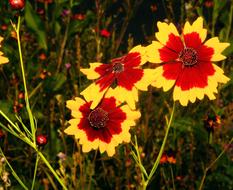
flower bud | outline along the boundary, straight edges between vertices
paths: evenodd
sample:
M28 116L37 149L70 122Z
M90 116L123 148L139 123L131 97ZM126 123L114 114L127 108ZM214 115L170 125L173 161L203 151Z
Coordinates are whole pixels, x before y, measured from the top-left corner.
M23 9L25 5L25 0L9 0L9 3L12 9L19 10Z

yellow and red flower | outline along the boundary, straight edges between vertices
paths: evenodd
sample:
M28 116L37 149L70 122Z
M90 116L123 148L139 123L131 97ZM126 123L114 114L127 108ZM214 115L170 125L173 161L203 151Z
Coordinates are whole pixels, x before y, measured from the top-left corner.
M3 64L8 63L9 62L8 58L3 56L3 53L4 52L0 51L0 65ZM0 49L1 47L1 42L3 41L3 37L0 36Z
M87 101L93 101L91 108L96 107L105 93L107 92L110 87L114 87L115 92L117 95L117 99L122 102L126 101L128 105L129 105L131 109L135 109L135 104L138 100L138 89L146 91L148 86L153 80L154 73L154 69L142 69L141 65L145 64L147 61L145 54L145 47L139 46L134 47L128 54L121 57L110 60L112 61L108 64L98 63L91 63L89 69L81 69L81 72L88 76L86 77L91 80L96 79L96 81L85 89L85 90L80 93L83 95Z
M178 100L183 106L187 105L189 101L195 102L197 98L201 100L206 94L211 100L216 98L215 97L214 93L217 93L217 87L218 83L225 83L230 79L224 75L224 71L212 62L224 60L226 57L221 53L225 48L229 46L229 43L221 43L217 37L212 38L204 42L207 35L207 30L203 28L203 18L199 17L191 26L189 22L185 23L182 35L179 34L173 23L168 24L163 22L158 22L158 31L155 35L158 41L153 41L147 48L148 61L154 63L163 63L155 69L154 83L153 81L152 86L160 88L161 86L165 92L174 87L173 97L174 101Z
M69 120L70 126L64 131L69 135L75 135L75 139L79 139L79 143L83 146L82 147L83 152L88 152L94 149L99 149L101 153L106 151L109 156L113 156L115 153L115 147L124 142L130 142L130 135L129 131L130 127L136 125L135 120L140 117L140 112L136 111L132 111L127 105L120 106L114 96L111 96L103 98L99 105L95 108L91 110L91 101L87 102L82 99L77 97L73 100L67 100L67 107L71 110L71 114L74 118Z

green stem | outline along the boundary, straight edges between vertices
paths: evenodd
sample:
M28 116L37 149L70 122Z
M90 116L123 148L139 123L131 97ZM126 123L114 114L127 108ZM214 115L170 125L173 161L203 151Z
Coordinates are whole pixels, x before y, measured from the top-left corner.
M60 48L61 46L60 51L58 56L57 67L56 74L58 74L60 70L63 58L64 53L65 51L65 47L67 42L69 30L71 18L71 14L69 14L67 20L67 22L65 30L64 37L63 39ZM73 0L70 0L70 11L72 8L73 4Z
M41 81L32 91L29 95L29 97L28 95L29 99L38 92L38 90L42 87L43 83Z
M174 175L173 170L171 164L170 166L171 176L172 178L173 190L176 190L175 185L174 179Z
M33 116L32 112L30 108L30 105L28 95L26 80L25 73L24 65L23 61L21 48L20 35L20 17L19 15L18 20L17 28L15 28L17 34L17 38L18 48L20 60L20 64L22 75L24 88L26 107L29 117L30 124L33 140L34 144L36 143L35 139L35 135L36 129Z
M69 190L67 188L59 177L58 175L47 160L44 156L39 150L38 152L37 152L40 157L43 161L53 174L54 176L63 188L65 190Z
M40 158L37 153L36 157L36 161L35 166L33 179L31 189L32 190L34 189L35 182L36 176L38 165L38 163Z
M158 155L156 160L152 168L148 178L147 181L148 184L149 182L153 176L158 166L162 155L165 147L166 141L168 136L169 130L170 129L173 118L174 113L175 109L175 103L174 101L172 111L168 124L166 131L165 136L163 140L163 142Z
M1 148L0 149L1 156L3 156L5 160L5 161L10 169L11 169L12 174L19 183L23 188L23 189L28 190L28 189L19 177L14 170L8 161L3 152Z
M210 132L209 135L209 144L212 144L213 140L213 132Z
M227 42L229 39L230 34L231 30L232 23L233 11L233 1L231 1L231 4L229 16L229 23L227 24L227 28L226 32L225 41ZM222 64L222 68L224 71L225 63L227 61L224 60Z
M148 175L141 161L140 153L138 147L137 138L135 134L135 145L134 145L136 152L136 158L134 155L135 159L135 160L139 166L140 167L142 179L143 189L146 189L147 185L147 182L145 181L145 177L148 178Z
M27 86L26 81L25 72L22 55L20 37L20 17L19 15L18 20L17 28L13 25L14 28L17 34L18 49L19 53L21 70L22 74L24 87L25 95L26 108L27 110L30 122L31 131L32 133L33 143L30 142L26 136L26 139L28 141L24 141L27 143L36 150L36 151L39 156L47 166L53 174L55 178L56 178L63 188L63 189L67 190L67 189L57 174L44 156L41 152L37 150L36 145L36 139L35 135L36 131L36 127L33 116L30 106L28 95ZM35 173L34 174L35 176Z
M232 137L228 144L228 146L224 148L224 149L219 155L213 162L211 162L209 166L205 168L203 176L201 180L200 185L198 189L198 190L202 190L203 188L204 183L207 173L214 165L222 156L226 151L231 143L233 142L233 137Z

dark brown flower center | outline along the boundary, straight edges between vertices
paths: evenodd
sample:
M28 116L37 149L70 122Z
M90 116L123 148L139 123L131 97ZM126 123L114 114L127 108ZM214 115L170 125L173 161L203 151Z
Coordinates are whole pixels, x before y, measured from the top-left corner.
M98 129L106 127L106 123L109 119L108 116L108 112L107 112L101 108L97 108L93 110L92 110L89 115L88 118L90 124L93 128Z
M185 48L180 52L179 57L179 59L182 61L184 66L192 66L196 64L197 64L197 54L196 50L195 50L192 48Z
M115 58L111 60L111 62L113 65L112 72L115 73L120 73L124 71L124 65L122 63L124 62L125 56L123 56L121 57Z
M116 62L113 66L113 72L116 73L120 73L124 71L124 67L122 63L118 62L117 64Z

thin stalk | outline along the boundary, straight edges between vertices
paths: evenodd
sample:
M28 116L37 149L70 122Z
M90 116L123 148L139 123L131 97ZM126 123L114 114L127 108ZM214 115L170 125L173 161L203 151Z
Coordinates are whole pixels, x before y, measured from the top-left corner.
M67 188L59 177L55 170L54 170L50 164L44 156L39 150L38 152L37 152L40 157L43 161L53 174L54 176L63 188L65 190L69 190Z
M34 189L35 182L36 176L38 165L38 164L40 157L39 158L38 154L36 154L36 160L34 172L32 184L31 189L32 190Z
M175 185L174 179L174 175L173 170L171 164L170 166L171 176L172 178L173 190L176 190Z
M231 28L232 23L233 11L233 1L231 1L231 4L229 16L229 21L227 25L227 29L226 34L225 41L228 41L229 39L230 34L232 27Z
M22 187L23 189L28 190L28 188L26 186L19 177L14 170L8 161L3 152L0 146L0 153L2 154L0 155L4 157L5 161L10 169L12 173L12 174Z
M17 126L4 114L0 109L0 113L8 122L9 123L16 129L17 129Z
M233 1L231 1L231 4L229 16L229 23L227 24L227 28L226 32L225 41L227 42L229 39L230 34L231 30L232 26L231 28L232 24L233 10ZM227 61L224 60L222 64L222 68L224 71L225 63Z
M67 189L59 177L50 164L41 152L37 150L36 145L35 135L36 131L36 127L33 116L30 106L28 95L26 80L25 73L24 65L22 55L20 37L20 17L19 15L18 20L17 29L14 24L13 26L17 34L18 49L19 53L20 60L20 64L23 80L24 89L26 106L27 111L29 116L30 124L32 135L33 142L30 141L27 136L20 138L22 140L31 146L36 151L38 155L43 161L53 174L55 178L56 178L63 188L63 189L67 190ZM9 121L14 126L13 122ZM19 135L19 138L22 133L22 131ZM71 1L72 3L72 0Z
M34 95L36 94L38 90L42 87L43 83L41 81L32 91L29 95L28 97L29 99Z
M231 143L233 142L233 137L232 137L228 144L228 146L224 148L224 149L219 155L213 162L211 162L209 166L205 168L203 176L201 180L200 186L199 186L198 190L202 190L203 188L204 182L207 175L207 173L214 165L222 156L226 151Z
M163 140L163 142L158 155L156 160L152 168L148 178L147 181L148 184L149 182L153 176L158 166L162 155L165 147L166 141L168 136L169 130L170 129L174 114L175 108L175 103L174 101L172 111L169 121L166 131L165 136Z
M134 138L135 138L134 142L135 140L135 144L132 143L133 147L134 146L136 153L135 153L132 149L131 154L133 157L136 163L139 167L141 171L142 187L144 189L146 189L147 185L147 183L145 179L145 177L148 178L148 175L141 161L140 154L138 147L137 138L135 134Z
M36 129L34 121L32 112L30 106L28 95L28 93L26 81L24 65L22 55L21 45L20 38L20 17L19 15L18 20L17 28L15 28L17 34L17 38L18 48L20 60L20 64L22 75L24 88L26 107L28 113L30 124L32 135L34 145L36 143L35 139L35 135Z
M165 187L167 190L170 190L169 186L169 182L168 181L163 167L161 170L162 175L164 179Z
M69 29L71 18L71 14L69 14L67 20L67 22L64 35L61 45L60 51L58 57L57 69L56 74L59 73L61 66L62 62L65 49L66 44L67 42ZM70 0L70 11L71 11L73 4L73 0Z
M213 140L213 133L211 131L209 134L209 144L212 144Z
M51 185L54 190L58 190L58 188L57 188L55 183L49 173L45 170L45 173ZM45 187L45 189L46 189L46 188Z

